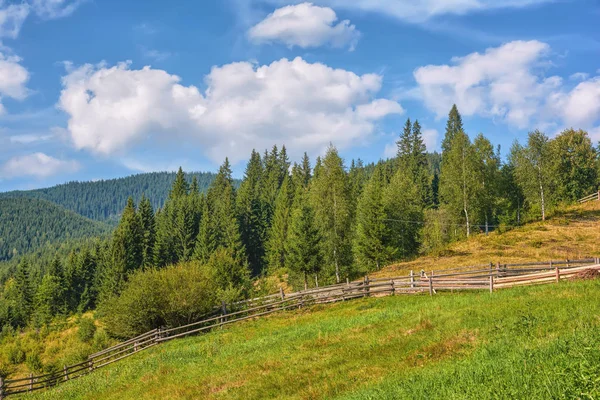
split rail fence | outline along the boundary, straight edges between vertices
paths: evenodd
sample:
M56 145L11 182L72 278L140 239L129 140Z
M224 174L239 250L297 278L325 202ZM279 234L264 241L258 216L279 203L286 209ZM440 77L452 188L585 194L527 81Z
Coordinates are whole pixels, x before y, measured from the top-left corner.
M600 201L600 190L596 193L594 193L587 196L583 198L578 200L578 203L582 204L585 203L592 201Z
M0 400L10 395L26 393L55 386L60 383L77 378L167 341L203 332L237 322L256 318L285 310L296 309L317 304L331 303L359 298L422 293L433 295L440 291L487 290L491 292L498 289L524 285L545 284L571 278L580 273L590 270L600 271L600 257L578 260L570 260L513 264L492 263L438 271L422 271L399 277L370 279L367 275L360 281L349 282L287 294L281 290L276 294L223 305L200 321L187 325L165 329L158 328L91 355L84 361L75 365L65 366L62 371L16 379L0 379Z

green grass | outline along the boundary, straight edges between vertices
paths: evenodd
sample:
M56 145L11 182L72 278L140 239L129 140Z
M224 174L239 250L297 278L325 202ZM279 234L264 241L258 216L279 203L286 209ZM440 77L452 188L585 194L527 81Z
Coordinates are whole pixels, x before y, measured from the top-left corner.
M494 293L442 294L435 296L414 296L367 299L327 306L316 306L309 310L287 312L267 318L238 324L201 336L174 341L141 353L113 366L45 392L29 395L27 399L322 399L386 399L437 398L441 399L520 398L525 399L600 398L600 280L506 290Z

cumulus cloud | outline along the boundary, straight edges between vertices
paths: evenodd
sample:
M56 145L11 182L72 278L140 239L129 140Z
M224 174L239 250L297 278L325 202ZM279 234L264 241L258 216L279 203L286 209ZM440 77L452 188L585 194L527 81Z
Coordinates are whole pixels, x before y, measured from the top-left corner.
M69 161L57 159L40 152L14 157L10 159L0 167L0 176L7 179L27 176L31 176L39 178L44 178L61 173L76 172L80 167L76 161Z
M3 97L8 97L19 100L26 98L29 92L26 85L29 79L29 72L20 64L21 58L14 56L7 56L0 52L0 115L4 113L4 108L1 102Z
M600 77L590 77L584 74L578 74L577 79L581 81L574 87L570 87L561 77L555 76L546 77L546 70L551 64L549 58L551 49L548 44L533 40L534 41L514 41L495 48L489 48L483 53L473 53L466 56L453 58L451 64L443 65L429 65L415 69L414 74L420 96L425 105L439 117L444 117L455 102L462 114L468 116L476 115L484 117L491 117L522 129L544 126L572 126L588 129L594 128L600 121Z
M302 3L297 5L290 5L278 9L250 29L248 33L250 39L255 42L262 43L280 42L291 48L295 46L303 48L318 47L328 44L334 47L341 47L348 46L353 50L360 35L354 26L347 19L336 24L338 17L332 8L315 6L311 3Z
M437 16L446 15L462 15L489 10L508 8L521 8L539 4L548 3L555 0L350 0L312 0L315 4L361 12L373 12L382 14L396 18L405 21L418 23L423 22ZM273 4L278 4L287 3L287 0L266 0Z
M402 113L402 107L397 103L375 98L382 86L382 76L375 74L357 75L347 70L331 68L319 63L309 63L299 57L293 60L282 59L269 65L257 66L245 61L214 67L205 78L206 91L202 92L195 86L185 86L180 83L180 78L165 71L147 67L137 70L131 69L127 62L111 67L104 65L85 65L70 71L64 78L59 107L69 115L68 128L73 143L78 148L106 155L117 153L124 154L137 143L171 143L183 140L196 143L210 159L219 163L228 155L234 163L247 157L249 149L270 147L274 143L285 143L289 148L321 152L331 141L342 148L365 141L374 131L378 120L388 115Z

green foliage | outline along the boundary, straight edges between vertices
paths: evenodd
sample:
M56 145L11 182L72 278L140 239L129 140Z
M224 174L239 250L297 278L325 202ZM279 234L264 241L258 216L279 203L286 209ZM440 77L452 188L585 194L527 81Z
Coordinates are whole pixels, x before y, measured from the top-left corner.
M322 247L323 239L315 221L315 214L310 203L305 199L301 199L292 213L291 222L286 248L288 256L286 260L288 268L293 274L297 274L303 278L304 288L308 288L308 276L312 274L318 274L321 270L324 259Z
M124 287L120 295L108 298L101 303L100 309L106 323L107 330L110 334L120 338L129 338L161 326L174 327L197 321L200 317L210 311L218 302L215 270L207 265L203 265L197 262L189 262L176 266L172 266L161 269L150 269L133 273Z
M50 243L57 243L69 239L90 237L103 235L109 231L110 226L90 220L47 201L35 199L0 198L0 261L5 260L37 250Z
M287 254L286 245L288 238L288 234L294 197L294 190L292 182L290 178L286 176L278 195L275 204L275 211L272 225L269 231L268 238L266 245L266 259L270 272L285 267Z
M81 317L78 324L78 329L77 333L78 337L82 342L87 343L91 342L93 340L97 330L96 326L92 318Z
M117 221L122 211L126 206L128 198L132 197L136 203L145 195L151 202L154 209L162 208L166 201L171 190L176 174L172 172L159 172L153 173L139 174L124 178L91 182L72 182L49 188L26 191L17 191L0 193L0 198L17 198L40 199L49 201L88 218L103 221L108 220ZM199 191L205 192L214 179L215 173L195 173L186 174L186 179L196 177Z

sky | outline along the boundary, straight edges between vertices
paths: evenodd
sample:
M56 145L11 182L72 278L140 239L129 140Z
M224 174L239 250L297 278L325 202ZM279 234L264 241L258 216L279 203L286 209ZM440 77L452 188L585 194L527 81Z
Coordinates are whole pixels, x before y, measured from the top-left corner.
M0 0L0 191L33 189L75 180L109 179L143 172L173 170L215 171L228 156L236 177L241 177L251 151L285 145L292 161L298 161L305 151L313 160L333 143L349 165L351 158L372 162L395 155L396 141L407 118L420 120L428 151L439 151L449 109L456 102L470 137L483 133L506 155L513 141L525 142L528 132L539 128L551 137L569 127L586 129L596 144L600 137L600 2L593 0L316 0L311 3L285 0L175 0L168 2L156 0Z

